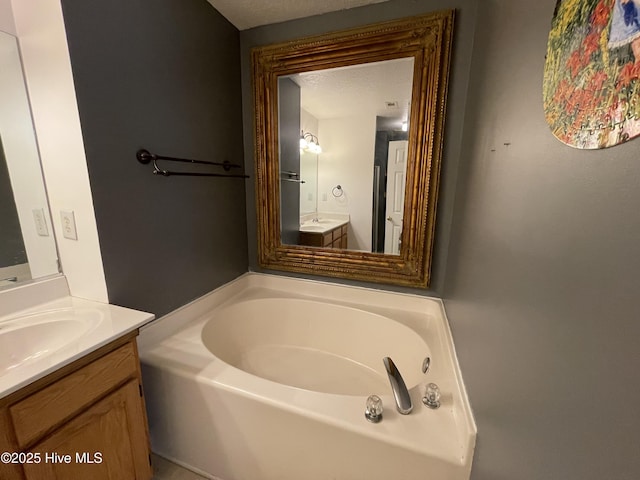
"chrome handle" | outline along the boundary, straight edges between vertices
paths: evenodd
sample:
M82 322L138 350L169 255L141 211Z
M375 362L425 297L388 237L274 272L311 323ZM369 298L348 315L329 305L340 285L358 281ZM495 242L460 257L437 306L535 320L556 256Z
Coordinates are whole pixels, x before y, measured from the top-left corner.
M366 403L365 418L373 423L377 423L382 420L382 416L383 410L382 400L376 395L370 395L367 399Z
M423 403L430 408L435 409L439 408L441 404L440 400L441 398L441 394L438 385L434 383L429 383L426 388L425 395L422 399Z

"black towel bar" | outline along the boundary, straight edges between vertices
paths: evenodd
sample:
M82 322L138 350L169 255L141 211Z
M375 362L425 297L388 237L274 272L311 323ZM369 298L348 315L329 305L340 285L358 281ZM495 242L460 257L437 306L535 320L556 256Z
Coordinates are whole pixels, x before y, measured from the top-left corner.
M221 177L244 178L249 178L249 176L244 174L203 173L195 172L178 172L161 169L157 164L159 160L187 163L220 166L226 171L229 171L233 168L242 168L241 165L231 163L227 161L223 162L216 162L179 158L152 154L147 149L140 149L136 154L136 158L140 163L145 164L152 162L154 167L153 174L165 176L206 176Z

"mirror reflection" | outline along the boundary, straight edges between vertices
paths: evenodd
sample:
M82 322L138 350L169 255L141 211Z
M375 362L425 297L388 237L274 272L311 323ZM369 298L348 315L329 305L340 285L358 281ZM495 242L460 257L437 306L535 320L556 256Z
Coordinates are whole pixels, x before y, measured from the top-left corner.
M278 124L280 164L280 197L281 239L283 244L342 249L399 255L403 221L410 111L414 62L413 56L382 61L280 76L278 80Z
M35 136L18 47L15 37L0 31L0 289L10 288L24 281L58 273L57 254Z

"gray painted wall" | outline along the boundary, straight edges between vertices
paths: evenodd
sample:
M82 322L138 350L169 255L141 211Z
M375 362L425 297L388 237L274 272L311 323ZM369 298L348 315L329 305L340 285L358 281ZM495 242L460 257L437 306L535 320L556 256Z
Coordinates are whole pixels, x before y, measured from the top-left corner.
M442 294L479 431L472 480L637 480L640 476L640 308L637 276L640 269L640 219L637 214L640 197L639 140L603 151L579 151L563 145L550 134L542 110L542 74L548 34L555 1L483 0L476 11L475 2L418 2L394 0L383 4L264 27L242 32L245 153L248 163L253 161L252 112L248 55L249 47L452 6L458 7L441 195L438 210L433 290L412 293ZM253 188L247 191L250 268L257 271Z
M389 20L446 9L456 8L456 18L454 32L454 42L445 133L445 144L442 167L432 274L432 284L430 290L419 290L303 275L287 274L293 276L349 284L364 285L372 288L425 294L440 295L443 290L453 209L454 197L460 151L474 30L477 0L434 0L426 1L404 0L393 0L388 2L260 27L240 32L242 57L242 84L245 157L248 169L254 169L254 134L250 52L253 47ZM257 240L254 186L253 181L247 187L247 214L250 270L263 271L257 264Z
M516 1L484 0L479 10L468 103L460 168L444 299L479 432L473 475L473 480L638 480L640 473L640 311L638 273L640 269L640 160L640 139L602 151L580 151L563 145L552 136L545 122L542 106L542 77L547 38L556 0Z
M142 147L161 155L243 163L238 31L204 0L62 0L63 8L109 298L110 302L162 315L208 292L247 271L247 242L245 208L245 180L237 179L154 176L150 165L142 166L135 158L136 151ZM164 163L160 167L179 170L180 164Z

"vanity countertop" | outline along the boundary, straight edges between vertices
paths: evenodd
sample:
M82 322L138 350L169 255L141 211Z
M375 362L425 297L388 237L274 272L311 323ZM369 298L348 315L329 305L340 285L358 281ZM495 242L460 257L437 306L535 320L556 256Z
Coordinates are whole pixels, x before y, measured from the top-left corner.
M4 397L136 329L154 319L154 314L68 296L0 317L0 398Z
M316 233L323 234L349 223L350 219L348 214L320 214L314 219L314 214L302 216L299 229L301 232Z

